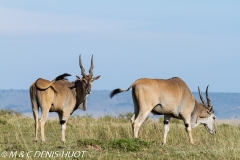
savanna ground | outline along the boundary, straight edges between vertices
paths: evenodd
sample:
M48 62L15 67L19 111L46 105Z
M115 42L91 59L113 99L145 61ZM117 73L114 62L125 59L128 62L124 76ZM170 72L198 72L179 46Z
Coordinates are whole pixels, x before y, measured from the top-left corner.
M129 119L130 114L120 115L116 117L107 116L95 119L90 116L80 117L71 117L67 123L66 138L66 144L61 143L61 135L60 126L58 120L48 120L45 127L46 143L39 142L35 144L33 141L34 135L34 122L33 118L27 117L15 112L3 109L0 113L0 159L49 159L49 157L52 159L124 159L179 159L240 159L240 131L239 120L233 123L229 120L225 121L218 121L216 135L211 135L205 130L204 126L200 125L192 131L193 137L195 141L195 145L190 145L187 134L182 121L174 120L171 123L166 145L162 145L163 133L163 118L156 121L146 120L140 128L139 139L132 139L132 131ZM39 140L41 140L40 135L39 131Z

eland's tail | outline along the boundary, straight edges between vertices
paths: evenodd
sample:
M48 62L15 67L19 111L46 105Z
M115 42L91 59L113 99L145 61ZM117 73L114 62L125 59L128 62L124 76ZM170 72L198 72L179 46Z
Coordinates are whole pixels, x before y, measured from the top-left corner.
M110 98L114 97L115 95L122 92L129 91L132 87L134 84L134 82L128 89L124 90L123 90L119 88L112 90L110 94L109 95Z

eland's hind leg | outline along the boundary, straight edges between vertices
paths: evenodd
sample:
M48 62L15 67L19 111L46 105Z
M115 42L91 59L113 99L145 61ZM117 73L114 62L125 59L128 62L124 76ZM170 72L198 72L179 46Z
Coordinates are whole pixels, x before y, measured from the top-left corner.
M41 133L42 141L45 142L45 138L44 129L47 118L48 118L49 110L42 108L42 112L40 124L41 124L40 129L41 127Z
M133 114L133 116L131 118L131 123L133 136L134 138L134 126L135 114Z
M134 113L131 119L132 133L133 137L136 138L135 135L135 128L134 125L135 127L134 123L136 118L138 117L139 113L139 104L135 94L135 88L132 88L132 98L134 105Z
M33 115L35 123L35 135L34 142L37 142L38 140L37 136L38 134L38 108L39 107L36 106L32 107Z
M133 125L133 130L134 138L137 138L138 136L138 134L140 127L144 121L147 117L151 110L152 109L143 109L139 111L139 113L136 118L132 125Z
M34 85L31 85L30 90L29 88L30 94L31 103L33 115L35 124L35 135L34 142L37 142L38 140L37 136L38 134L38 113L39 107L37 101L36 93L36 89Z

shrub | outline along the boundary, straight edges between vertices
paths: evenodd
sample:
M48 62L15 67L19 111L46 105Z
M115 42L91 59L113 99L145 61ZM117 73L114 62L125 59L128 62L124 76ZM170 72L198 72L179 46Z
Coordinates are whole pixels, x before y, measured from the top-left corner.
M10 116L8 115L14 116L12 115L17 116L21 116L23 115L19 112L11 110L12 109L8 109L6 110L0 110L0 116Z

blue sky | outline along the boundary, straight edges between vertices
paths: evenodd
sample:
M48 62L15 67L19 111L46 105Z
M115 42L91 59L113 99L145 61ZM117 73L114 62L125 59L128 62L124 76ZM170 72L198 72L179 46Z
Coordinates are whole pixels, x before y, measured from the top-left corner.
M0 89L27 89L39 77L51 80L63 73L68 73L72 75L69 80L74 81L76 75L80 75L80 69L78 63L78 55L82 54L82 62L87 72L89 68L91 55L94 54L94 76L101 75L100 79L94 82L92 90L111 90L119 87L128 88L137 78L161 78L165 79L178 76L182 78L188 85L191 91L197 91L197 86L201 87L203 92L208 84L210 92L240 92L240 20L240 1L159 1L105 1L65 1L61 0L43 1L34 1L0 0L0 78Z

